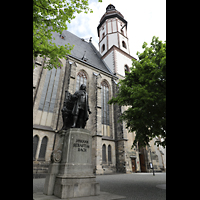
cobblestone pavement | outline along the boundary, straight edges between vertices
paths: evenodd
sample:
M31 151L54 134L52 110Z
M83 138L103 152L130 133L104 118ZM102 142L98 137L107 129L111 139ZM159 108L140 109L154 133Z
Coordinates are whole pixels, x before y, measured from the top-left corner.
M152 173L135 173L131 174L126 174L104 175L97 175L96 180L96 181L100 183L100 190L104 192L107 192L118 195L125 196L127 200L165 200L166 198L166 173L155 173L155 176L152 175ZM45 180L46 179L33 179L33 193L38 192L42 192Z

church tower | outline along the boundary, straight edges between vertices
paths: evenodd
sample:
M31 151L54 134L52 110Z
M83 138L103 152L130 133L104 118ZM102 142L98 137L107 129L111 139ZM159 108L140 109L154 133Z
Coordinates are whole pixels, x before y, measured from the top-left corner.
M117 75L124 77L125 75L125 71L129 71L129 68L132 67L132 59L136 59L130 55L129 43L127 31L127 21L125 20L123 15L118 11L114 8L116 7L111 4L109 4L106 9L106 13L103 15L97 28L99 40L99 51L101 55L103 60L104 60L111 70L111 71Z

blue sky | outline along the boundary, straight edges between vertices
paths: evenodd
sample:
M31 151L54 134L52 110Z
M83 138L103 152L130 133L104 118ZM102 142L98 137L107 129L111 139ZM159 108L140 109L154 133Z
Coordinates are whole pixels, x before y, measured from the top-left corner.
M125 19L128 23L127 30L129 41L130 53L133 57L137 58L136 51L143 52L142 46L144 41L150 45L153 36L159 37L160 40L165 41L166 39L166 0L105 0L101 3L96 0L89 0L89 6L93 11L93 13L84 14L86 13L77 14L75 19L72 20L70 24L67 24L69 31L81 38L85 38L86 39L92 37L92 42L99 51L98 43L99 39L97 33L97 27L101 18L106 11L106 7L110 4L113 4L118 11L123 15Z

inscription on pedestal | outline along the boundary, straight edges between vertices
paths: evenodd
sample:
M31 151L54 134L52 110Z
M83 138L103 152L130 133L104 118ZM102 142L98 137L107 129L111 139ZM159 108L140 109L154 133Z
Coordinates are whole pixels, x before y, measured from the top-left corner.
M88 143L88 140L85 140L77 139L75 143L74 142L73 147L77 147L77 151L86 152L87 152L87 148L91 148L90 147Z

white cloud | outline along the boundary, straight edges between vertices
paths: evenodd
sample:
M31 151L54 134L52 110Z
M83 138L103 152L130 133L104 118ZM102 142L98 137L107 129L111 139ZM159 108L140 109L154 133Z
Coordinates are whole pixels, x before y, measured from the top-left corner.
M167 40L166 39L166 0L120 0L105 0L101 3L98 2L98 0L89 0L89 6L93 11L93 13L84 14L86 13L77 14L75 19L71 21L71 24L68 24L68 30L74 34L81 38L88 38L92 37L92 41L98 50L98 45L99 39L97 33L97 27L101 18L106 11L106 8L110 3L114 5L117 10L123 15L128 24L127 28L129 41L130 52L133 57L137 58L136 51L143 52L142 45L144 41L150 45L152 38L154 35L158 37L163 41Z

